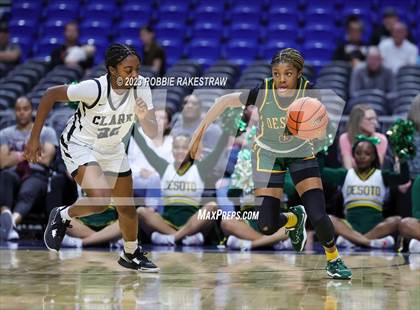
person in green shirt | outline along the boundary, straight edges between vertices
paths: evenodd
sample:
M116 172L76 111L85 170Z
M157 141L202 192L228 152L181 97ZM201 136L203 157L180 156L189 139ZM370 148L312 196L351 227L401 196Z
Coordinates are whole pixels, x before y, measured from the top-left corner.
M247 92L236 92L225 95L217 99L196 130L190 144L189 160L193 161L197 156L201 140L207 128L228 108L240 108L254 105L258 108L259 116L258 133L252 151L253 180L255 184L256 208L259 213L258 224L263 234L270 235L285 226L295 251L303 251L307 237L305 226L306 220L308 216L314 227L317 236L324 248L327 262L326 270L329 277L340 279L350 279L352 275L351 270L345 265L336 248L334 228L332 223L325 210L325 201L319 167L316 158L316 140L302 140L286 131L288 109L296 99L308 96L308 90L311 84L303 75L304 58L298 50L291 48L286 48L276 53L273 57L271 63L272 76L266 79L257 87ZM284 213L280 212L280 199L283 193L284 179L287 170L289 170L297 191L302 199L304 206L291 206L289 212Z

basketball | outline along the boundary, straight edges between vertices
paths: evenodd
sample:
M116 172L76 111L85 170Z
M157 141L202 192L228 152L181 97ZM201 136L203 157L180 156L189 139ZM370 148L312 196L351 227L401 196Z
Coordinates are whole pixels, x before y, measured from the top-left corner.
M304 97L296 100L289 106L287 114L287 128L293 135L301 139L307 140L310 139L319 139L324 137L329 120L327 111L325 107L318 99L309 97Z

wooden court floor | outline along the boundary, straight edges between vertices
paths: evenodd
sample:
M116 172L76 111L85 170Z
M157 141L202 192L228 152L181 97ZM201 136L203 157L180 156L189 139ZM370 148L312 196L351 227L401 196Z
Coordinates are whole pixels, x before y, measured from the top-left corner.
M325 263L324 256L319 254L299 254L279 252L250 253L194 250L189 252L154 251L149 255L161 268L160 274L147 274L128 271L117 266L118 252L64 249L59 255L43 250L17 250L2 248L0 252L0 309L331 309L405 309L414 310L420 309L420 255L406 255L378 252L344 253L345 262L353 268L353 279L349 281L330 280L323 269Z

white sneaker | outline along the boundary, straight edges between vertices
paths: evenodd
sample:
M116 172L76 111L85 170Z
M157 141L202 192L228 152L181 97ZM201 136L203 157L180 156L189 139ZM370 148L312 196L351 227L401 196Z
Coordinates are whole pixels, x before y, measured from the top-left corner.
M343 247L348 248L355 247L355 244L350 241L346 239L340 235L340 236L337 237L336 244L339 247Z
M182 240L182 244L188 246L196 246L204 244L204 237L202 233L200 232L193 235L184 237Z
M19 235L15 228L13 227L10 231L7 238L8 241L13 240L17 240L19 239Z
M382 238L371 240L370 242L370 246L373 248L388 249L394 247L395 243L394 238L391 236L387 236Z
M227 246L231 249L239 250L243 251L247 251L251 250L251 246L252 242L251 240L246 240L237 238L236 236L230 235L227 240Z
M78 238L72 237L66 234L63 239L61 246L63 247L72 248L82 248L83 246L83 244L82 239Z
M274 250L278 251L281 250L288 250L293 249L293 247L290 238L287 239L282 241L280 241L274 244L273 245Z
M175 236L173 235L162 234L158 232L153 232L151 236L151 240L153 244L162 245L175 245Z
M420 253L420 241L415 239L411 239L409 243L409 252L412 253Z

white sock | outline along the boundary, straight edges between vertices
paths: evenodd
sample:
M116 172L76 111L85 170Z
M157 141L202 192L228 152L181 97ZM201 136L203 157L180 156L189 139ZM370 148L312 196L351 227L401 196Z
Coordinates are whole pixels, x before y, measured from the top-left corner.
M156 231L152 233L151 238L152 243L156 244L165 245L175 245L175 236L173 235L166 234L162 234Z
M124 241L124 252L129 254L133 254L136 250L138 247L138 241L136 240L134 241Z
M411 241L409 243L409 252L412 253L420 253L420 241L415 239L411 239Z
M65 208L61 209L60 214L62 218L66 220L71 221L72 218L69 216L68 211L69 207L63 207Z
M392 236L387 236L382 238L371 240L370 242L370 246L373 248L391 248L394 246L395 242Z

